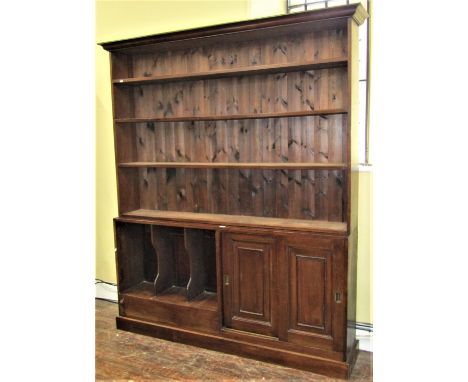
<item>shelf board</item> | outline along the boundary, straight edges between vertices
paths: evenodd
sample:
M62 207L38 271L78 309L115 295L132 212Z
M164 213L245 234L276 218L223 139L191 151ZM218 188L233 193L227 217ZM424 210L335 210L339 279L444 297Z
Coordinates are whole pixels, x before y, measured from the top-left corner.
M288 63L261 65L247 67L233 68L204 72L164 75L158 76L126 78L115 79L111 82L116 85L141 85L146 84L172 82L186 80L199 80L248 75L254 75L300 71L319 69L342 67L347 66L347 58L334 58L332 59L327 59L292 63Z
M231 226L253 227L287 229L309 231L316 231L328 233L346 233L347 229L347 223L318 220L288 219L282 218L272 218L252 216L218 214L200 213L140 209L123 213L122 217L135 218L151 219L181 223L200 223L227 227Z
M232 115L218 115L196 116L163 117L143 118L119 118L113 119L117 123L137 123L160 122L179 122L202 121L215 121L232 120L255 119L280 118L314 116L320 116L338 114L347 114L347 109L338 109L308 110L302 111L263 113L256 113Z
M207 292L203 292L194 299L190 301L187 300L186 295L186 288L174 286L155 296L153 283L144 281L136 285L123 291L122 294L125 296L130 296L167 304L190 307L213 311L217 311L217 297L216 293Z
M343 169L348 166L344 163L297 163L283 162L255 163L245 162L241 163L237 162L129 162L117 164L121 168L170 168L215 169L270 169L274 170L278 169L288 169L292 170L301 169L322 169L326 170L337 169Z

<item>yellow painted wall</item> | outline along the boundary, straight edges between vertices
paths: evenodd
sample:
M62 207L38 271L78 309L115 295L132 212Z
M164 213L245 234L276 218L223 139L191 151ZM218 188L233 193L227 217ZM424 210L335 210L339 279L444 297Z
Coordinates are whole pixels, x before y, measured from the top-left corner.
M373 323L372 304L372 286L373 284L372 277L372 200L373 196L372 191L372 184L373 176L372 172L361 172L359 175L359 187L358 236L358 257L357 294L357 322Z
M98 0L96 4L96 42L117 40L177 30L281 14L286 13L286 0L182 0L124 1ZM116 282L114 251L113 226L111 221L117 214L116 178L114 161L109 57L107 52L97 45L95 56L96 62L96 278ZM358 291L358 301L357 320L361 322L372 322L371 305L371 273L370 220L371 174L363 173L360 175L359 226Z

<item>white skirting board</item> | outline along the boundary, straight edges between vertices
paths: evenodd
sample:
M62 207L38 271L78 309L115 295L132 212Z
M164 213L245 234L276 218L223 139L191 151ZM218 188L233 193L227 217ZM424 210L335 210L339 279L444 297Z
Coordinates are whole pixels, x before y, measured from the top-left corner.
M366 330L356 329L356 336L359 341L359 349L365 351L373 352L373 332L368 331Z
M116 286L103 283L95 283L96 291L96 295L95 293L96 298L100 298L110 300L117 302L118 297L117 290ZM372 332L365 330L357 329L356 332L357 339L359 340L359 349L362 350L372 352L373 350Z
M107 284L103 283L96 283L95 286L95 297L114 301L117 302L118 298L117 290L117 286Z

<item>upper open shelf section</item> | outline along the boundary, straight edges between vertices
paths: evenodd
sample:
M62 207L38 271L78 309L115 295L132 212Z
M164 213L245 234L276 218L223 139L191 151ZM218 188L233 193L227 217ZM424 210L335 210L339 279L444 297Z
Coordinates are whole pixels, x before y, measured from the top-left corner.
M285 63L262 65L248 67L230 68L190 73L172 74L168 75L126 78L113 79L113 84L118 85L141 85L153 83L162 83L182 81L190 81L212 79L249 75L255 75L304 71L310 70L343 67L347 65L347 58L334 58L330 59L325 59L306 62L292 63Z
M184 222L193 228L209 225L216 230L216 224L327 232L346 232L348 228L350 187L352 110L350 81L353 76L355 61L351 43L354 38L351 19L361 25L367 14L361 5L353 4L341 7L168 33L102 44L111 53L113 110L120 217L175 225Z

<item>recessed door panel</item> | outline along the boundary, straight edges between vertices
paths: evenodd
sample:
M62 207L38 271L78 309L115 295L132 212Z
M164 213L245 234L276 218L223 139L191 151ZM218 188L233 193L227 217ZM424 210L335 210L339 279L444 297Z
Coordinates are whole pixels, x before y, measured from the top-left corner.
M292 247L288 247L288 252L290 276L290 328L325 334L330 334L330 304L331 288L330 284L331 280L331 253L323 250L302 250Z
M224 234L223 239L223 245L224 323L226 327L272 336L276 336L276 323L273 310L275 306L276 295L273 291L272 282L276 269L273 239L267 237L251 235Z
M264 313L268 314L268 304L269 300L268 291L268 268L265 273L265 264L268 265L268 250L266 253L264 248L248 248L241 245L236 248L237 252L236 270L234 271L238 273L234 277L239 280L237 301L239 308L239 314L247 316L254 316L251 318L266 318Z
M322 257L310 257L299 255L295 256L294 267L296 268L297 280L297 286L296 297L298 302L297 307L296 323L298 327L313 328L323 329L326 321L325 316L325 303L326 299L325 286L327 279L327 274L326 259Z
M286 287L280 289L280 301L287 300L287 304L283 304L284 308L288 310L288 322L280 330L280 337L290 342L305 346L318 347L330 350L342 351L345 341L344 335L346 331L346 296L345 292L346 278L346 258L344 248L344 240L317 236L302 237L294 236L283 240L282 249L279 260L282 269L287 268Z

